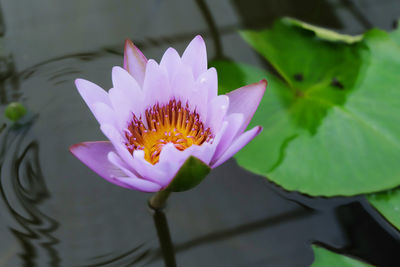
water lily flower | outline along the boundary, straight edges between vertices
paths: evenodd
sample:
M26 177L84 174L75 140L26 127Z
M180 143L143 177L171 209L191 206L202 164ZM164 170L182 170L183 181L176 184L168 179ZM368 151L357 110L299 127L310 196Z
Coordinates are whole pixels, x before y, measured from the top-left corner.
M190 43L181 57L173 47L166 50L159 64L151 59L147 60L140 50L128 39L125 44L124 59L124 68L116 66L112 70L112 79L113 87L108 92L91 82L81 79L75 81L78 91L99 123L102 131L109 141L84 142L71 146L70 150L75 156L104 179L119 186L146 192L157 192L166 188L171 182L189 157L194 157L211 168L215 168L230 158L261 132L262 127L258 126L245 131L262 98L267 84L266 80L239 88L225 95L218 95L217 73L215 68L207 68L206 46L201 36L196 36Z

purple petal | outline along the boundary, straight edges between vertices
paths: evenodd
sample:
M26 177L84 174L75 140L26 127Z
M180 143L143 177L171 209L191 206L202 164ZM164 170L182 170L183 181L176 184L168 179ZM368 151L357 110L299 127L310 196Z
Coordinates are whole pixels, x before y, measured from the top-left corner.
M152 181L164 187L165 186L169 184L168 170L169 166L168 164L164 163L158 163L154 165L153 165L146 160L145 161L144 155L144 151L140 150L135 150L133 156L133 161L132 163L136 171L144 178L150 181Z
M215 68L210 68L205 72L201 74L195 82L193 89L191 93L189 91L189 98L191 106L195 107L198 114L199 114L202 121L206 121L209 107L209 104L213 98L217 97L218 84L217 83L217 74Z
M126 165L115 152L109 152L108 157L109 161L122 170L126 175L127 176L114 177L118 181L129 187L129 188L145 192L155 192L160 190L161 189L161 185L142 179L138 177L129 170L129 166Z
M161 190L163 188L159 185L142 179L135 179L123 177L116 177L114 179L128 188L144 192L156 192Z
M205 143L200 146L194 145L182 151L178 150L172 143L168 143L163 147L160 155L159 164L167 163L169 165L168 172L168 181L167 186L174 177L189 156L193 156L197 158L203 162L208 165L211 160L213 153L214 155L215 147L211 144Z
M193 145L187 149L186 149L188 154L197 158L207 165L209 164L211 160L215 150L215 146L209 143L203 143L203 144L199 146L197 145ZM185 161L187 158L186 156Z
M215 153L213 157L213 161L216 161L226 150L232 143L234 139L237 135L238 131L243 123L244 118L243 114L237 113L236 113L228 115L225 119L227 125L226 129L221 137L216 149Z
M263 130L261 126L257 126L239 136L231 145L217 161L211 165L213 169L214 168L220 165L230 158L246 145Z
M125 69L133 76L140 86L144 85L143 84L145 73L147 61L146 57L142 54L142 53L130 40L126 40L125 42L124 57L124 69Z
M96 118L100 124L108 124L116 126L117 124L116 118L114 110L107 105L101 102L98 102L93 105L94 113L94 114Z
M157 103L161 104L165 104L169 102L171 94L170 84L168 79L168 75L166 70L158 65L154 60L150 59L147 64L146 69L146 73L144 81L143 89L144 95L144 105L148 106L152 106Z
M242 113L244 116L244 122L242 126L238 132L240 134L245 130L254 114L264 94L268 82L264 79L257 83L251 84L237 89L227 94L229 98L229 105L228 114L237 113Z
M180 100L181 100L184 105L188 100L190 105L191 104L192 104L190 100L192 95L195 84L195 82L192 71L188 67L183 64L181 64L177 66L175 77L174 75L171 80L171 89L172 93L171 94L175 99Z
M192 91L191 91L189 100L190 106L192 111L196 109L196 113L200 115L199 116L201 121L205 121L207 120L208 106L208 98L207 91L201 90L203 88L196 88L196 86L194 86Z
M85 142L73 145L70 148L71 153L86 165L100 176L110 182L123 187L128 188L128 186L117 181L113 177L119 176L123 176L124 174L121 170L111 163L109 161L107 157L108 153L114 151L113 145L109 142L105 141L99 141L97 142Z
M121 170L126 175L120 175L117 177L121 177L125 176L128 177L139 178L139 175L134 174L130 169L131 169L127 164L127 163L122 160L118 154L113 151L112 151L108 153L107 157L109 161Z
M82 79L75 79L75 84L81 96L84 100L88 106L90 110L94 113L94 109L93 108L94 103L100 102L106 104L106 105L111 106L111 105L107 92L97 85L89 81Z
M134 79L123 69L119 67L114 67L112 71L112 76L113 80L114 88L110 89L109 96L119 124L119 128L123 129L127 127L127 123L132 119L132 113L139 114L143 109L143 101L144 97L143 93Z
M168 48L161 59L160 66L166 69L167 70L170 81L174 78L178 70L182 64L182 61L178 53L175 49L171 48Z
M207 91L208 98L208 102L209 101L217 96L218 92L218 78L217 73L215 68L210 68L199 76L196 82L197 86L202 88L202 90Z
M207 70L207 57L206 46L203 39L200 35L197 35L190 43L184 52L182 56L182 62L192 68L193 76L194 74L195 80L201 74Z
M219 95L211 100L208 106L207 118L206 122L206 126L211 128L211 129L214 134L218 132L222 124L222 122L227 112L228 108L230 104L229 102L229 98L225 95Z
M105 124L101 124L100 128L106 137L110 140L114 147L118 155L125 161L128 166L132 166L133 157L130 153L125 145L126 140L124 138L121 134L121 133L116 130L112 125Z
M112 77L113 87L123 91L124 94L129 98L136 98L143 95L142 91L139 85L135 79L125 70L118 66L116 66L112 68Z
M132 119L131 102L123 93L122 91L117 89L118 88L112 88L109 90L109 94L112 105L115 115L115 119L117 122L118 126L117 128L121 130L127 128L128 126L129 121Z
M125 141L121 135L113 126L109 125L101 125L101 129L113 145L115 150L119 157L123 160L125 164L125 168L132 172L137 176L146 180L154 182L161 185L164 185L170 182L165 180L168 178L168 173L166 164L159 164L153 165L147 162L144 158L144 154L141 155L142 152L138 151L134 151L134 156L132 156L124 144Z

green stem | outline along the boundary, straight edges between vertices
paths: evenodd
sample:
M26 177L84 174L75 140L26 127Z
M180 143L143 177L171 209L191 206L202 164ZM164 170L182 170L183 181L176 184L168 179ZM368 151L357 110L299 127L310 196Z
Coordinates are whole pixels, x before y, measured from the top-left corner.
M156 210L160 210L164 208L165 206L166 201L171 193L171 191L167 190L163 190L158 192L151 197L149 201L149 205L152 209Z
M153 217L160 245L160 248L163 256L164 262L166 267L176 267L175 253L174 248L170 234L167 219L162 209L154 209L153 212Z

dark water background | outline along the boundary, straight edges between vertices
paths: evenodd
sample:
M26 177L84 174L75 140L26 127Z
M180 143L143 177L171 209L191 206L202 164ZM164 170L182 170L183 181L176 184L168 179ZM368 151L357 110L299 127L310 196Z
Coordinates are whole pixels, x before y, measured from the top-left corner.
M111 87L111 67L121 64L124 38L131 38L144 52L148 58L159 59L166 48L172 46L181 51L198 32L206 38L209 59L222 56L262 67L268 66L236 33L239 28L263 28L281 16L288 15L345 33L356 34L375 26L388 30L392 29L396 18L400 17L400 0L320 0L310 1L261 0L181 1L75 0L64 1L44 0L1 0L2 16L0 46L0 112L11 101L22 101L31 112L22 125L12 125L1 117L0 126L0 266L163 266L155 228L146 203L150 195L113 186L100 178L70 154L67 149L71 144L89 140L104 140L95 120L76 91L72 81L77 77L86 78L107 88ZM240 169L233 159L212 172L202 184L189 192L174 194L170 199L166 212L179 266L309 266L313 260L311 242L319 242L345 253L362 258L380 266L400 266L400 234L360 197L348 198L314 199L285 191L257 176Z

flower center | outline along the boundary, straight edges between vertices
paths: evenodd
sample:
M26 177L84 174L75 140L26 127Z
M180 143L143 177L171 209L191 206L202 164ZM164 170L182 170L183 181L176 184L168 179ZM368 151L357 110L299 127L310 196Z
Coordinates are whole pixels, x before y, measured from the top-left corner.
M145 111L145 119L147 126L142 122L142 117L138 118L134 115L128 127L129 132L126 132L127 141L126 145L131 154L136 150L144 150L145 154L145 159L152 164L156 164L159 160L159 157L163 146L171 142L178 150L182 151L193 145L199 145L211 141L213 137L210 128L205 128L196 111L191 112L188 105L182 106L181 101L171 100L168 104L161 106L157 104Z

